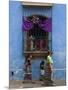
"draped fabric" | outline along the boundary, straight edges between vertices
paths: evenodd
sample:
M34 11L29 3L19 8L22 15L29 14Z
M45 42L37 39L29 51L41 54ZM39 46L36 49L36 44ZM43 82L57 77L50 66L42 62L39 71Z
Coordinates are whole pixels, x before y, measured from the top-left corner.
M47 19L42 21L43 20L39 20L38 23L35 24L39 24L38 25L41 29L42 30L49 32L53 31L52 30L52 19L50 18ZM34 25L34 24L31 20L25 19L24 18L23 25L23 29L24 31L28 31L32 29Z
M43 21L42 21L38 24L41 29L45 31L50 32L52 31L52 22L51 18L49 18L47 19Z
M30 20L26 19L24 19L23 22L23 30L26 31L30 30L33 26L33 24Z

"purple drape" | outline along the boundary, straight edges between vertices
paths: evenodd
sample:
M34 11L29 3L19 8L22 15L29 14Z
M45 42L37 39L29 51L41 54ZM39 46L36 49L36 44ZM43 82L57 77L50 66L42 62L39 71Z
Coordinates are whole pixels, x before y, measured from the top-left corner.
M48 19L43 21L39 23L39 26L42 30L50 32L52 31L52 20L53 19L49 18Z
M30 20L26 19L24 19L23 22L23 30L26 31L30 30L33 26L33 24Z
M41 29L42 30L49 32L53 31L52 30L52 19L50 18L47 19L43 21L40 21L37 23L38 25ZM27 31L33 28L33 22L29 20L25 19L24 18L23 26L23 30L26 31Z

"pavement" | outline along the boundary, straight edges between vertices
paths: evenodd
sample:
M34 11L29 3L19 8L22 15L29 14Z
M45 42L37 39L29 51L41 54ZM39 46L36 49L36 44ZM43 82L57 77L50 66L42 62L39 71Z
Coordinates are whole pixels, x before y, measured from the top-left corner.
M9 83L9 89L13 90L16 89L29 88L35 88L39 87L37 88L42 87L46 87L53 86L51 87L58 86L65 86L66 85L66 81L64 80L54 80L54 83L49 85L46 84L46 82L44 83L41 81L28 81L16 80L10 80Z

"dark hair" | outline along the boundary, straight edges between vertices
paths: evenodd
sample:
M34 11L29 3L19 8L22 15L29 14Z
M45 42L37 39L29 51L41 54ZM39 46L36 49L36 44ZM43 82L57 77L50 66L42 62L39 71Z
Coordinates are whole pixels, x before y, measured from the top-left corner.
M48 51L47 54L48 55L52 54L52 52L50 51Z
M28 59L30 55L28 54L26 57L26 59Z
M44 61L41 61L41 64L44 64Z
M42 69L43 71L44 67L44 61L41 61L40 65L40 69Z

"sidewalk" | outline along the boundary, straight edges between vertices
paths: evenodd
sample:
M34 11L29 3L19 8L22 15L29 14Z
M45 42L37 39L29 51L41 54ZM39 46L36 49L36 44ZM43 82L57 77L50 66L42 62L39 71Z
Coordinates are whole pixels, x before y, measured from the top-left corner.
M36 88L36 87L47 87L45 84L43 85L43 82L40 81L24 82L22 80L19 80L19 81L16 80L16 81L15 80L11 80L9 81L9 87L10 89L16 89L17 88L17 89L22 89L22 88ZM56 80L54 82L55 85L54 86L65 86L66 84L65 80ZM52 86L52 87L54 87ZM48 86L49 87L49 86Z

